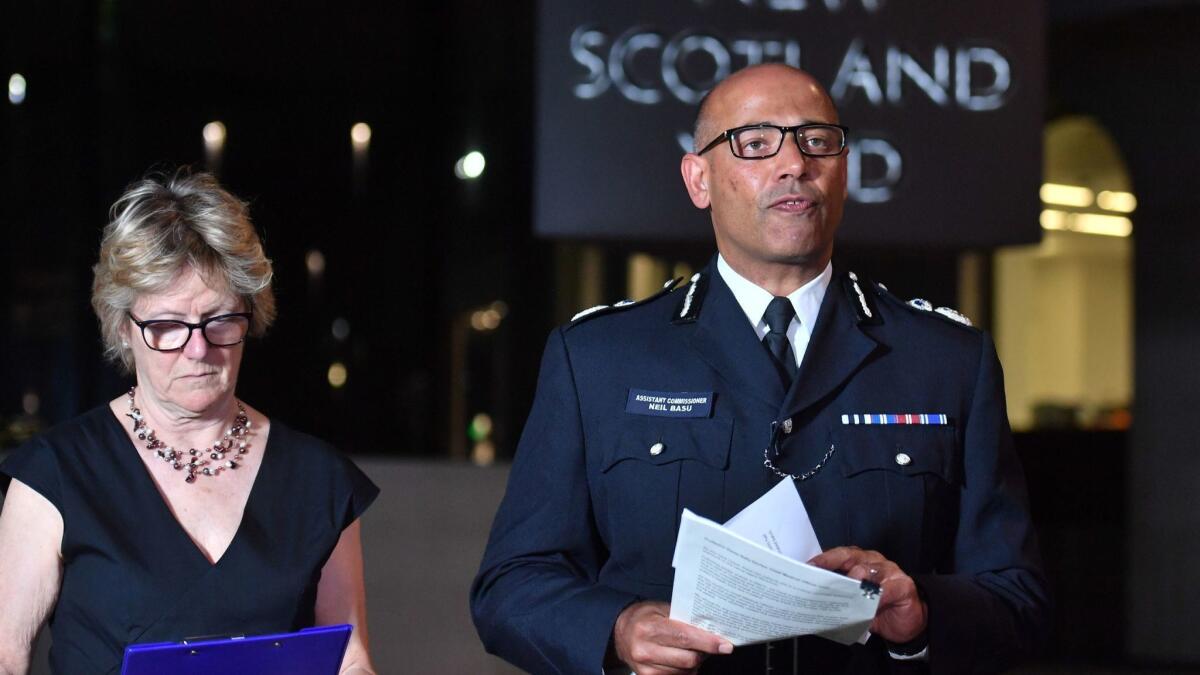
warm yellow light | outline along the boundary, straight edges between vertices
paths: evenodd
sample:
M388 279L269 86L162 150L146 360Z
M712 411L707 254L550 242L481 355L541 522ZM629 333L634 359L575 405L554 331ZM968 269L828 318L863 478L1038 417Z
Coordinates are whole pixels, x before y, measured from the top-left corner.
M308 252L305 257L305 262L307 270L310 276L315 277L322 275L325 269L326 265L325 257L320 250L314 249Z
M1042 211L1040 217L1040 223L1043 228L1049 230L1066 230L1067 213L1058 210L1048 209Z
M351 137L352 145L355 150L363 150L368 147L371 139L372 133L371 127L366 123L360 122L353 125L351 131Z
M1101 191L1097 196L1096 200L1099 207L1106 210L1124 213L1131 213L1136 209L1137 203L1136 197L1132 193L1120 191Z
M475 443L472 449L471 456L472 462L478 466L488 466L494 463L496 456L496 448L493 442L485 439Z
M501 317L500 313L493 309L487 309L482 312L481 318L481 322L484 328L490 330L496 329L499 325L501 321Z
M207 124L203 127L203 136L206 147L210 150L220 150L223 146L226 140L227 132L225 125L219 121L214 121Z
M1077 232L1109 236L1126 237L1130 236L1132 232L1132 222L1128 217L1096 214L1073 214L1070 229Z
M1042 210L1040 218L1040 225L1047 230L1060 230L1099 235L1125 237L1130 236L1132 232L1132 222L1128 217L1086 213L1071 213L1050 209Z
M340 388L344 386L347 380L348 374L347 370L344 364L340 362L334 362L329 367L327 373L327 379L332 388Z
M1044 183L1040 190L1040 197L1044 203L1064 206L1085 207L1092 205L1094 197L1093 192L1086 187L1049 183Z
M503 313L493 305L485 309L472 312L470 319L470 324L473 329L477 331L486 331L495 330L500 324L503 318ZM504 311L507 311L507 307L503 306Z

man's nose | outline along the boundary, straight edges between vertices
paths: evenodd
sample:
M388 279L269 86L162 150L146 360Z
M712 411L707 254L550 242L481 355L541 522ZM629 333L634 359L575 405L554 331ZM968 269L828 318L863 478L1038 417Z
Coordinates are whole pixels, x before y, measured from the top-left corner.
M780 179L802 177L807 169L807 163L811 159L800 151L798 132L794 130L783 137L780 150L776 157Z

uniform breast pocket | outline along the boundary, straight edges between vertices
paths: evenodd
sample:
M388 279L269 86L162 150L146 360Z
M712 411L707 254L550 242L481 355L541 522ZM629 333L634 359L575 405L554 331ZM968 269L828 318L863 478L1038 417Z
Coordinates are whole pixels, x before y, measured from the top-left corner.
M955 484L960 483L960 470L955 445L955 427L942 425L847 425L835 430L834 437L840 455L843 475L849 477L868 471L883 471L902 476L932 475L948 483Z
M717 418L674 419L627 416L605 434L601 473L602 506L598 508L597 518L604 526L611 562L617 564L626 575L644 583L671 584L671 562L678 519L681 489L697 493L711 494L719 503L725 471L728 465L733 427L732 420Z
M851 425L835 429L834 434L841 474L846 484L845 496L853 543L865 548L875 548L905 567L925 568L929 560L939 558L938 542L950 541L957 521L957 496L963 479L955 427L940 425Z

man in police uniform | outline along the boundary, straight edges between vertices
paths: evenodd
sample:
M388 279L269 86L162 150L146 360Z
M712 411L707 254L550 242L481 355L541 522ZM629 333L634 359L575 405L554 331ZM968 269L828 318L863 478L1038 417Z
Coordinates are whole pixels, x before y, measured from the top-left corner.
M682 158L683 181L695 206L710 209L719 255L686 285L642 302L595 311L552 333L544 354L537 393L472 594L474 620L488 650L533 673L664 673L909 672L962 673L999 671L1037 648L1048 627L1048 600L1005 413L1001 372L991 340L951 310L901 302L854 272L831 267L833 242L847 193L845 136L830 98L809 75L778 64L747 68L719 83L702 105L696 125L697 151ZM882 585L882 597L868 644L845 647L815 636L738 649L714 634L668 619L674 542L683 508L722 523L782 480L794 481L825 551L811 563Z

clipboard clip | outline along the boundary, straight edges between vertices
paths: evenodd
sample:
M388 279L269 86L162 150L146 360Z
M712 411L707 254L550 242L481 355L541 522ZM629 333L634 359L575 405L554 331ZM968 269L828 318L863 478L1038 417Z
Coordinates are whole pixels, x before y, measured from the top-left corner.
M864 598L873 600L877 598L881 591L881 587L879 584L866 580L862 580L860 583L860 589Z
M232 635L226 634L213 634L211 635L186 637L181 640L179 644L186 646L193 643L217 640L236 640L245 638L245 634L236 634Z

